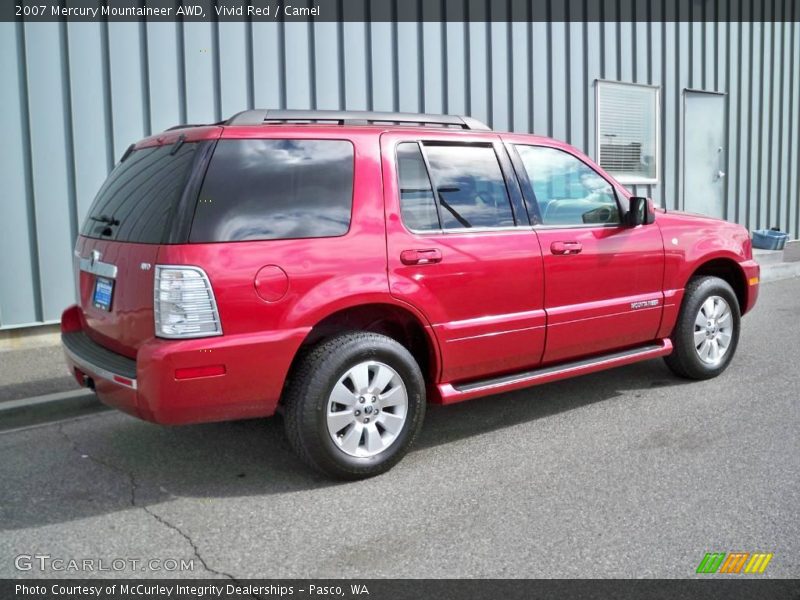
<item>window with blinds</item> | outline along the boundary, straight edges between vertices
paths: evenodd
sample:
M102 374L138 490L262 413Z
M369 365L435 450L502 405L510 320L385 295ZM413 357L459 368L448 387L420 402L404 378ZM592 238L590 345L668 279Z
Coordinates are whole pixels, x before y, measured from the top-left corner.
M657 87L617 82L597 81L597 119L598 127L597 154L599 164L622 183L633 184L656 183L658 179L659 145L658 135L659 109L659 91Z

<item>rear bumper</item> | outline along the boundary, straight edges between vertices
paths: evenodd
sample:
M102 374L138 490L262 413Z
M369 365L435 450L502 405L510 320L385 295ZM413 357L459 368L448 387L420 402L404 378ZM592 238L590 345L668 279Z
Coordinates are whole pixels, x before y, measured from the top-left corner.
M62 344L69 369L81 385L92 385L103 403L148 421L166 424L181 424L241 419L268 416L275 412L291 361L308 331L293 330L186 340L149 339L140 345L135 359L119 355L96 343L76 325L75 314L67 314L78 307L70 307L62 317Z
M136 371L136 361L115 353L95 343L82 331L75 331L67 333L63 333L61 337L64 351L68 361L86 375L104 379L134 390L137 390Z

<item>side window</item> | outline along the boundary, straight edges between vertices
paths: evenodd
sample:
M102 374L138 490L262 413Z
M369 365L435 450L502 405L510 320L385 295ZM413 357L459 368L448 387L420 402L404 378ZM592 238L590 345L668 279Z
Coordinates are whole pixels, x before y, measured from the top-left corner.
M261 139L223 139L218 142L201 188L190 235L190 242L212 242L327 237L341 236L347 233L351 220L354 168L354 147L349 141L336 140Z
M584 163L570 154L553 148L535 146L517 145L517 149L530 181L544 225L616 224L621 222L619 210L614 189L606 180Z
M493 147L487 146L425 144L424 148L431 170L431 177L435 190L443 229L450 229L515 226L515 223L508 193L501 169Z
M399 177L401 214L403 221L409 229L417 231L438 230L440 225L433 193L430 181L418 143L400 143L397 148L398 173Z

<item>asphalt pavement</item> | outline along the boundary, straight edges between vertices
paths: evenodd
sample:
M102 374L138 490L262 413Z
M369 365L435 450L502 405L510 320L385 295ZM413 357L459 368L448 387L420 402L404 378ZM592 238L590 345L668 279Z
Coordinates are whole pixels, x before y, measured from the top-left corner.
M111 411L0 433L0 577L120 576L275 577L691 577L706 552L767 552L775 554L762 577L800 577L800 278L764 284L759 305L744 319L739 351L727 372L713 381L688 383L674 377L659 360L448 407L431 407L418 445L397 467L381 477L354 483L332 483L307 470L290 452L279 419L164 428ZM47 555L54 559L149 559L193 561L194 571L123 570L86 573L40 569L33 555Z
M69 375L63 359L63 352L59 344L51 344L30 348L7 350L0 350L0 408L4 402L31 397L79 389L75 379Z

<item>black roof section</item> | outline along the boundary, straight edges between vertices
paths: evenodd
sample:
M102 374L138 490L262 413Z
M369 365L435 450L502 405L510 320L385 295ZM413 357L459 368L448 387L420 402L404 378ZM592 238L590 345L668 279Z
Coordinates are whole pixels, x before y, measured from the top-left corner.
M234 115L222 124L250 126L283 123L325 123L341 125L397 124L414 125L433 125L443 127L452 127L467 130L492 131L487 125L476 119L464 116L394 112L364 111L308 110L290 110L256 109L241 112Z

